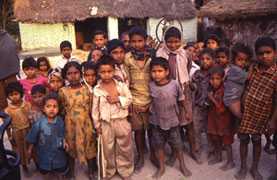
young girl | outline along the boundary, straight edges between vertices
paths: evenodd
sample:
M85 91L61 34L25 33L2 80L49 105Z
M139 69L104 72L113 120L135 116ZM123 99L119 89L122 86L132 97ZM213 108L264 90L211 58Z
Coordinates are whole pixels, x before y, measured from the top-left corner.
M27 142L25 138L29 129L30 125L29 119L28 118L28 114L30 110L31 107L29 103L23 101L23 97L24 93L22 85L18 82L9 83L5 90L9 101L8 107L4 110L11 118L12 119L10 127L7 132L8 136L9 139L12 146L13 150L17 152L21 159L21 164L26 175L28 175L28 169L27 165L29 164L29 160L27 152Z
M44 175L44 179L48 179L53 178L50 176L57 175L59 178L66 173L67 169L67 163L65 150L67 146L64 139L64 122L62 118L58 115L59 111L59 105L58 96L55 94L49 94L44 98L43 103L43 111L44 115L38 119L32 127L30 131L27 136L27 141L31 144L28 149L29 156L32 154L33 147L35 147L38 160L38 167L40 172Z
M69 146L68 148L70 172L69 176L74 177L75 158L82 164L87 164L89 169L89 177L93 179L93 172L95 171L96 163L96 147L92 121L90 116L90 112L92 103L92 95L86 86L81 84L81 75L82 73L80 64L76 62L72 61L67 63L64 67L62 73L63 78L69 82L69 85L60 89L59 93L65 113L65 138Z
M48 74L51 69L51 67L49 61L47 57L39 57L37 60L38 68L38 72L39 70L38 74L42 75L40 76L48 77Z
M90 52L88 56L88 57L87 61L91 62L90 61L94 63L95 65L99 60L99 58L100 60L103 55L103 53L101 49L102 48L93 48Z
M240 43L236 43L232 49L232 63L230 66L225 78L224 87L224 103L229 109L235 117L240 119L242 115L241 112L241 98L244 88L245 81L247 80L247 73L245 69L247 64L248 63L250 59L252 54L250 48Z
M29 102L31 101L31 90L34 85L36 85L40 84L45 86L46 88L47 84L47 78L37 74L37 63L33 57L28 57L23 60L22 67L24 74L25 72L26 77L25 79L21 79L20 82L22 85L24 90L25 100Z
M220 40L218 36L214 34L211 34L207 37L206 42L206 48L212 49L213 50L217 50L215 49L219 48L220 44Z
M185 102L184 103L185 98L182 90L178 82L169 78L169 64L167 60L163 58L157 58L152 60L150 66L151 72L151 76L154 82L150 82L150 93L152 98L152 102L150 108L150 123L152 131L151 142L153 147L155 147L155 154L158 159L159 163L158 170L153 177L160 178L164 174L165 170L165 154L164 150L166 142L170 144L178 159L180 163L180 169L184 176L191 176L191 172L187 169L185 165L182 151L183 147L179 127L179 111L178 104L181 104L181 107L184 108Z
M82 64L83 78L85 84L88 88L91 93L93 92L93 88L96 84L97 78L97 74L96 65L92 62L85 62Z
M49 73L48 77L49 91L54 93L58 93L59 89L63 87L64 83L61 72L62 71L58 68L54 68L56 69L52 69Z
M231 115L229 111L225 107L223 102L224 90L223 84L224 74L224 69L220 67L214 67L210 72L210 83L212 90L208 94L208 98L210 102L210 106L208 112L208 133L210 137L211 143L215 149L215 153L212 159L208 163L211 165L218 163L222 161L222 149L223 144L227 152L227 161L225 165L221 167L222 170L226 170L230 169L234 167L232 152L233 134L233 129L234 125L231 120Z

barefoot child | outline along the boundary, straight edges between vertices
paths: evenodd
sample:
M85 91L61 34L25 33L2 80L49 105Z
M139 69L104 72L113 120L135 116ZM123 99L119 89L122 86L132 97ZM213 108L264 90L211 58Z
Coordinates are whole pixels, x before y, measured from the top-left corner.
M91 93L93 92L93 89L97 82L97 72L96 65L94 63L90 62L85 62L82 64L83 78L85 84L88 88Z
M159 167L157 171L154 176L156 178L160 178L164 174L165 170L165 154L164 150L166 142L168 142L175 153L174 153L179 161L180 165L180 169L184 176L191 176L191 172L186 168L184 161L182 149L183 145L181 139L179 125L180 123L178 117L180 112L177 104L181 104L182 109L185 105L185 99L184 94L179 84L176 80L172 80L169 75L169 64L167 60L163 58L159 57L160 58L153 59L150 64L151 76L153 80L150 84L150 93L152 98L152 102L150 108L150 119L149 119L152 131L151 142L153 147L155 147L155 154L158 159L159 163Z
M128 108L131 103L132 99L130 91L125 83L118 81L113 78L115 69L113 59L108 56L104 56L101 60L98 66L98 72L100 79L98 83L94 88L93 93L94 94L93 99L92 117L98 134L101 135L103 145L104 159L104 168L106 173L106 177L102 177L109 179L114 176L117 171L122 178L123 179L129 179L134 170L133 151L133 147L131 125L127 120L128 112Z

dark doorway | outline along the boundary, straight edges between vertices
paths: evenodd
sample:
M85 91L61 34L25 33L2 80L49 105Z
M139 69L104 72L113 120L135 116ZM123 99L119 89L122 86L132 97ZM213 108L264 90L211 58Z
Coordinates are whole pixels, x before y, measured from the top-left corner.
M119 37L123 32L130 31L128 30L135 26L139 26L145 29L146 29L147 26L146 25L147 18L142 19L134 18L126 18L122 19L118 19L119 33Z

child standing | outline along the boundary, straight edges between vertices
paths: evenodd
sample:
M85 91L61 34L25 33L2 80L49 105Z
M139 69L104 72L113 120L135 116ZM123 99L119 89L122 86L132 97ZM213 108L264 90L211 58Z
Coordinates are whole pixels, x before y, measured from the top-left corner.
M33 154L32 153L33 147L35 147L38 159L38 163L39 171L44 175L44 179L50 179L52 175L57 175L60 179L62 175L64 175L67 170L67 165L66 154L64 150L67 146L64 139L64 123L62 118L58 115L59 111L59 104L58 97L54 94L49 94L44 98L43 103L43 108L44 116L41 117L35 122L27 136L27 141L31 144L28 150L29 155Z
M98 133L102 139L104 156L105 160L100 160L104 162L104 167L106 174L105 178L110 179L117 171L123 179L129 179L134 169L132 135L131 126L127 119L128 113L128 108L132 101L132 97L127 85L114 79L114 63L111 57L104 56L101 60L98 66L98 72L100 79L98 83L95 87L93 91L93 102L92 115L94 123Z
M59 89L63 87L64 83L61 72L62 71L58 68L54 68L56 69L52 69L49 73L48 77L49 91L54 93L58 93Z
M103 55L103 53L101 49L99 48L93 48L90 52L88 56L87 62L88 61L90 61L96 64Z
M97 48L101 50L102 50L103 54L106 54L106 49L107 39L107 35L104 31L100 30L96 30L93 35L92 41L95 48Z
M228 170L234 167L234 164L232 152L232 148L234 129L233 131L234 124L231 120L231 115L229 111L225 107L223 102L224 90L223 84L224 76L224 69L220 67L213 67L210 72L210 80L211 90L208 94L208 98L210 102L210 106L208 112L208 133L211 138L211 143L215 149L215 153L212 159L208 163L211 165L218 163L222 161L222 149L223 144L227 152L227 161L225 165L220 168L223 170Z
M22 85L24 90L25 100L29 102L31 101L31 90L34 85L36 85L40 84L45 86L46 88L47 84L47 78L37 74L37 63L33 57L28 57L23 60L22 67L24 74L25 72L26 77L25 79L21 79L20 82Z
M216 52L216 58L217 64L223 68L225 73L225 75L226 75L230 67L229 66L229 55L230 57L229 49L224 47L221 47L217 49Z
M97 72L96 65L94 63L90 62L85 62L82 64L83 78L84 82L87 86L89 90L92 94L93 91L93 87L96 85L97 79Z
M261 154L261 135L264 131L269 121L274 122L277 117L277 108L276 104L277 84L277 76L276 53L276 45L274 39L267 37L261 37L256 40L255 45L255 51L257 58L257 63L250 67L249 76L249 81L246 86L245 90L242 104L244 109L241 120L240 125L238 130L240 142L240 152L241 168L239 172L234 176L238 179L245 179L247 172L247 162L248 146L251 136L251 140L253 145L253 160L250 172L255 180L259 180L263 179L258 169L259 162Z
M60 51L62 55L62 58L58 61L57 66L58 68L63 69L66 63L73 61L77 61L77 62L79 61L75 58L73 58L71 54L72 54L72 44L68 41L62 41L60 44Z
M220 40L218 36L214 34L211 34L207 37L206 42L206 48L212 49L213 50L217 50L215 49L219 48L220 44Z
M37 59L38 69L39 72L38 72L41 76L48 77L48 74L51 69L51 67L49 61L47 57L40 57Z
M46 88L44 86L40 85L36 85L32 88L31 93L32 98L31 103L31 109L29 113L29 118L32 124L43 115L42 108L43 110L43 98L45 97L46 93Z
M23 97L24 93L22 85L18 82L15 82L8 84L5 90L9 101L8 107L4 111L12 118L11 125L7 132L9 140L12 146L13 150L17 152L21 159L21 164L25 173L28 174L28 169L27 164L28 166L29 162L27 151L27 147L28 145L26 140L25 137L26 136L30 126L30 123L27 115L28 115L29 112L31 107L29 103L23 101Z
M180 134L179 124L180 124L178 116L179 116L179 112L178 103L184 108L185 103L185 99L184 94L178 82L169 78L169 64L167 60L163 58L157 58L152 60L150 66L151 72L151 76L154 82L150 82L150 93L152 98L152 102L150 108L150 123L152 131L151 142L153 147L155 147L155 154L158 159L159 163L159 167L157 171L154 176L156 178L160 178L164 174L165 170L165 155L164 148L167 141L170 144L178 159L180 164L180 169L184 176L191 176L191 172L187 169L184 162L183 153L183 147Z
M68 142L69 164L70 172L69 176L74 177L75 159L79 160L80 164L87 164L89 169L89 177L92 178L94 177L94 173L96 166L96 147L92 121L90 116L92 101L92 95L89 90L86 86L81 84L81 73L82 75L81 65L77 62L73 61L67 63L63 69L62 74L63 78L69 82L69 85L64 87L60 89L59 94L63 107L65 111L65 137L67 144Z

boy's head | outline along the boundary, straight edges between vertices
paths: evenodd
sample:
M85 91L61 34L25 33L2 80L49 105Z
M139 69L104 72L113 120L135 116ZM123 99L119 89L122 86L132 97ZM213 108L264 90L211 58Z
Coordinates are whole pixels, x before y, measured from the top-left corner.
M168 61L164 58L160 57L156 57L150 62L150 66L151 76L154 81L159 84L159 83L163 83L166 79L167 81L170 72L169 71L169 65Z
M32 102L33 104L37 106L42 107L43 99L45 97L46 93L46 89L43 85L39 84L34 86L33 86L31 90Z
M175 27L170 27L165 33L164 38L167 48L171 51L175 51L181 47L182 43L182 35L179 29Z
M103 82L107 82L111 81L114 75L114 71L115 69L114 65L114 61L112 57L106 55L102 57L97 66L97 71L100 78Z
M23 86L18 82L11 82L13 83L9 83L5 89L5 91L6 95L11 102L12 104L16 104L20 102L24 94Z
M96 84L97 77L97 73L96 66L93 62L84 62L82 65L83 77L88 84L92 87Z
M209 48L214 50L218 48L220 44L220 40L218 36L214 34L211 34L211 36L210 34L206 40L206 48Z
M103 55L103 53L101 49L99 48L93 48L91 51L91 60L96 63L97 63L100 58L101 60L101 58Z
M221 67L225 68L229 63L229 58L230 52L229 54L229 49L225 47L221 47L217 49L216 52L216 58L217 62Z
M59 100L58 95L54 93L51 93L47 95L43 98L42 104L43 108L43 111L47 118L52 119L52 120L58 115L59 111Z
M47 70L51 69L51 67L49 61L47 57L39 57L37 60L38 69L41 71L49 71Z
M107 45L107 50L109 55L114 59L116 64L122 64L125 58L125 47L122 41L121 41L117 39L112 39L114 40L109 41Z
M257 58L258 62L259 62L264 65L268 67L272 66L276 61L277 54L276 51L276 45L275 40L270 37L260 37L256 40L255 45L255 51Z
M62 70L62 76L65 80L66 78L70 84L71 85L76 85L80 84L82 72L82 68L80 64L78 62L74 61L69 61L71 62L66 63L63 69Z
M223 83L224 75L224 69L222 67L218 66L211 68L209 72L210 76L210 83L213 89L215 89L215 90L221 87Z
M22 67L24 74L25 72L26 77L31 79L32 78L36 77L37 69L38 65L37 67L37 63L36 60L32 57L28 57L24 59L22 63Z
M124 32L120 35L120 39L123 43L125 48L128 49L130 44L130 40L129 33L128 32Z
M62 54L66 59L70 59L71 58L72 48L72 44L68 41L62 41L60 44L60 50Z
M96 30L93 35L93 43L96 47L100 48L104 48L107 42L107 36L105 32L101 30Z
M215 53L212 49L206 48L207 49L203 49L200 54L200 57L201 69L206 70L208 70L213 67L215 62L214 63L215 59Z
M131 28L129 32L130 42L130 46L135 49L139 51L144 51L145 49L146 41L147 37L147 33L146 32L143 28L136 26L132 28Z
M48 79L48 82L51 90L57 92L58 92L58 90L62 87L64 83L63 82L62 73L61 75L61 70L58 68L53 69L50 73L49 71Z
M245 68L248 63L250 60L252 56L252 52L251 48L246 45L242 43L236 43L233 47L231 51L232 61L232 63L236 65L241 68Z

